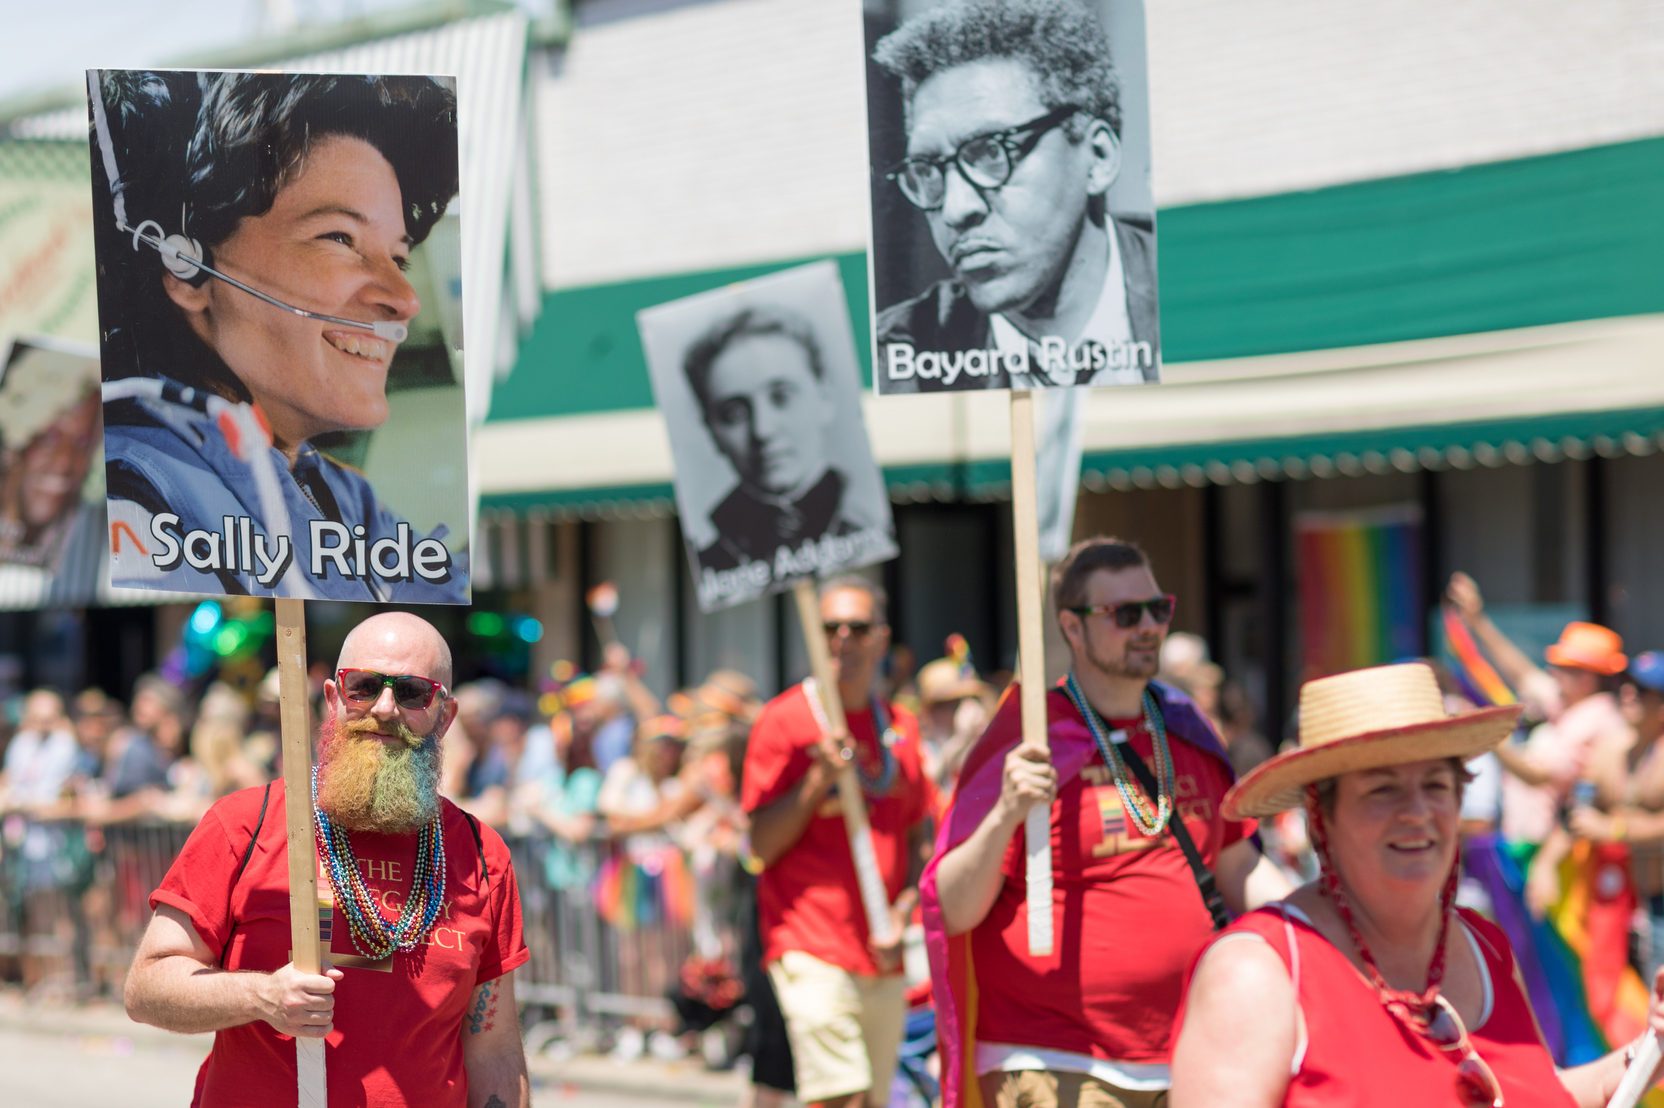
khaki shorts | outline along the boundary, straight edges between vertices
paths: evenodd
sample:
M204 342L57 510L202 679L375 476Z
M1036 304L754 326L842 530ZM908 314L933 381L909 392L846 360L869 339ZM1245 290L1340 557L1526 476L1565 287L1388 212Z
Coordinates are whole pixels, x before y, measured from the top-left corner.
M795 1066L797 1099L807 1104L867 1091L867 1108L883 1108L894 1077L906 1013L904 978L899 974L876 977L858 976L801 951L788 951L767 967L784 1017Z
M1166 1108L1167 1090L1145 1091L1125 1090L1088 1075L1078 1073L1027 1070L1006 1072L998 1071L983 1074L979 1079L984 1104L990 1108L1130 1108Z

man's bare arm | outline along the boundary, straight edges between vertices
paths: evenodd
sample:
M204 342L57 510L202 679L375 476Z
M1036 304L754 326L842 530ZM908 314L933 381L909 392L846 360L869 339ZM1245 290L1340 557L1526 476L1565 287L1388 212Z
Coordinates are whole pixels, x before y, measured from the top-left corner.
M801 837L836 782L836 765L841 764L841 752L846 746L848 736L825 736L815 745L808 747L812 762L803 777L782 796L751 814L750 849L765 867L776 863Z
M1446 596L1463 622L1469 627L1510 686L1517 691L1523 692L1529 684L1542 681L1547 675L1498 628L1484 611L1483 600L1477 585L1471 577L1463 572L1453 574L1447 587Z
M1557 822L1553 826L1531 861L1526 877L1525 898L1528 909L1538 919L1542 919L1560 897L1559 864L1570 853L1573 843L1572 835Z
M217 960L183 911L165 904L158 907L143 936L126 981L124 999L128 1015L135 1021L182 1033L210 1032L263 1020L282 1033L303 1037L322 1038L332 1029L334 987L342 972L332 968L325 974L304 974L290 964L271 974L256 972L230 972L218 967Z
M1570 813L1569 824L1571 832L1578 837L1604 843L1625 841L1643 843L1664 841L1664 813L1638 807L1624 807L1610 813L1588 808L1576 808Z
M1008 754L1004 762L1000 796L974 831L943 857L936 871L937 890L948 935L960 934L977 926L992 908L1004 880L1001 862L1013 836L1033 804L1050 805L1056 793L1057 775L1043 752L1019 746Z
M1553 784L1555 780L1553 773L1533 758L1529 752L1514 746L1506 740L1494 750L1499 762L1505 771L1529 785L1541 787Z
M1234 842L1219 853L1215 868L1217 881L1222 896L1232 915L1241 915L1265 904L1285 898L1294 888L1286 875L1263 853L1253 838Z
M1645 759L1633 774L1633 798L1642 808L1656 811L1664 808L1664 757L1655 752L1652 756ZM1655 744L1664 740L1655 737L1647 741Z
M890 907L893 941L884 945L869 938L869 948L882 971L902 968L905 934L919 901L919 883L932 848L931 823L930 819L922 819L910 829L908 847L909 871L904 886Z
M530 1108L529 1080L519 1025L512 978L510 974L478 985L470 998L461 1029L469 1108Z

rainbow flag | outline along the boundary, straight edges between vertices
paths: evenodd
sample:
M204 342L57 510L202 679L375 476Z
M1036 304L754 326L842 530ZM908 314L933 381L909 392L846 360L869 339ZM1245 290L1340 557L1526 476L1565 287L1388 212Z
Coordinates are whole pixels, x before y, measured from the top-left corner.
M639 928L666 924L683 928L691 923L696 893L692 877L678 846L667 845L639 859L632 859L620 851L602 861L593 883L593 894L597 910L603 920L621 932L628 933Z
M1504 706L1516 703L1516 696L1484 655L1464 623L1452 608L1445 606L1441 609L1442 628L1451 662L1451 671L1471 701L1476 705Z
M1491 902L1491 914L1509 940L1545 1041L1559 1066L1574 1066L1593 1060L1634 1039L1645 1029L1650 990L1627 961L1629 925L1637 902L1629 876L1627 847L1579 842L1560 868L1561 896L1542 919L1535 919L1526 908L1523 888L1535 846L1505 842L1493 834L1470 837L1464 844L1463 864L1468 876L1484 888ZM1664 1090L1654 1089L1641 1102L1649 1108L1664 1108Z
M1419 509L1407 506L1367 512L1301 514L1296 520L1296 549L1303 655L1302 680L1423 655Z
M1560 897L1541 920L1533 917L1525 903L1526 878L1536 846L1507 842L1497 835L1479 835L1464 841L1463 865L1467 875L1484 889L1491 904L1491 916L1508 937L1544 1038L1558 1065L1572 1066L1591 1061L1634 1039L1645 1028L1650 989L1627 961L1629 924L1636 908L1627 845L1578 842L1559 868ZM1452 673L1475 704L1505 705L1517 702L1515 694L1489 662L1460 618L1447 606L1440 615ZM1649 1108L1664 1108L1664 1090L1652 1090L1641 1102Z

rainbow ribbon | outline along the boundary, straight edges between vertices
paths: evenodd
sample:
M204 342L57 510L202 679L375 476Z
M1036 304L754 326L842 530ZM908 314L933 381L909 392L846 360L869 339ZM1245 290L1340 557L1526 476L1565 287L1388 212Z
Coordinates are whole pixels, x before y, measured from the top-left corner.
M1443 628L1448 648L1455 661L1456 677L1475 702L1482 705L1505 706L1518 702L1514 693L1482 653L1465 625L1453 609L1447 606L1442 609Z

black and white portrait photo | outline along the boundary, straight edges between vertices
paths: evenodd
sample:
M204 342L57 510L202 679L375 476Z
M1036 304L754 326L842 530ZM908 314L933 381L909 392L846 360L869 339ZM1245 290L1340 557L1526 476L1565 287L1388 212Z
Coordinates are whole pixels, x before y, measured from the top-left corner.
M1143 0L865 0L877 391L883 394L975 389L1138 384L1159 380L1160 353L1154 206L1150 185L1150 143Z
M823 261L650 308L637 315L658 406L665 416L675 467L675 492L702 611L716 610L785 588L798 579L871 564L894 556L897 550L887 494L870 448L860 407L861 386L845 293L834 264Z

